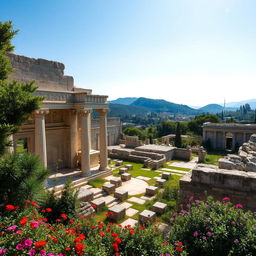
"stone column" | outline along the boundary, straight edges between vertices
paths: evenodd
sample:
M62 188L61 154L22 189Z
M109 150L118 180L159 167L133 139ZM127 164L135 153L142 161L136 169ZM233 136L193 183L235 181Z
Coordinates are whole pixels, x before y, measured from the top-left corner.
M49 110L47 109L40 109L35 112L35 154L38 155L41 161L44 168L47 168L47 155L46 140L45 121L45 115L49 113Z
M77 111L75 110L70 110L70 167L72 168L76 168L77 166L77 161L76 163L77 157L76 159L77 153L77 140L78 136L77 115Z
M11 135L8 137L8 141L10 144L7 148L7 153L11 154L14 153L15 149L14 151L14 140L13 135Z
M108 109L102 109L97 111L100 115L100 170L103 171L107 170L107 159L108 155L107 148L107 115Z
M80 111L81 119L81 170L84 176L87 176L90 172L90 159L91 141L91 126L90 128L91 120L90 122L91 116L91 109L84 109Z
M217 145L217 133L218 132L214 131L213 142L213 148L216 149Z

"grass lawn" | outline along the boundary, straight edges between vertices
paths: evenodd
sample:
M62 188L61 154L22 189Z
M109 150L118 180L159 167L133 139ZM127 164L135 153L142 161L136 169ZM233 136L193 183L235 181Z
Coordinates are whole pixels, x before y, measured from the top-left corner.
M190 171L190 169L189 168L185 168L181 167L171 166L166 163L163 165L163 169L164 168L175 170ZM170 163L169 161L168 163Z
M218 165L218 161L219 159L224 157L224 156L228 154L225 152L219 151L221 152L208 152L205 158L205 162L203 163L209 164Z
M89 181L88 184L96 188L102 188L103 184L108 181L105 179L99 178L95 178L97 179L91 180Z

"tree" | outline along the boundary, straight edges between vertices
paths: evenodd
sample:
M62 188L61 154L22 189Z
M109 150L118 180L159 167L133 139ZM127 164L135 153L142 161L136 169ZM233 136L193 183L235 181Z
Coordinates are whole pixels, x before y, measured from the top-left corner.
M138 136L140 140L145 140L146 136L146 132L142 129L134 127L127 127L129 128L125 128L123 132L124 132L125 135L132 136Z
M181 133L181 129L179 121L176 126L176 130L175 143L175 147L176 147L180 148L182 144Z
M9 144L8 137L17 131L20 125L22 125L28 118L30 114L40 107L38 106L43 98L44 97L32 95L32 94L37 88L34 84L34 82L23 83L19 83L15 81L11 82L5 81L11 71L11 66L10 61L6 55L8 53L14 49L14 47L11 43L12 38L18 32L13 29L12 22L11 21L7 22L0 22L0 90L0 156L4 154L6 148Z

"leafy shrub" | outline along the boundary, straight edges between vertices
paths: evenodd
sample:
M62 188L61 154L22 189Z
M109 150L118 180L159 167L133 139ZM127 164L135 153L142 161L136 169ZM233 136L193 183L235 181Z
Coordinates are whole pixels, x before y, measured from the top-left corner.
M187 255L183 248L182 241L171 245L164 240L160 232L153 226L148 227L138 226L132 228L128 226L124 227L111 223L105 224L102 222L95 223L93 220L82 217L74 219L69 219L66 225L63 222L67 216L62 214L56 223L49 224L47 221L38 211L42 211L36 204L28 201L24 209L9 205L7 207L8 217L1 218L0 223L0 255L36 255L59 256L69 255L102 256L138 256L153 256L166 255L170 254L174 256L183 255Z
M40 205L41 205L41 207L46 209L42 213L48 220L51 223L55 222L59 217L63 213L67 214L71 217L75 217L76 213L76 208L78 207L78 203L79 203L77 198L78 194L78 191L74 191L72 187L71 181L67 181L64 186L64 188L59 198L54 195L54 191L50 192L48 192L46 197ZM48 210L47 209L51 209L50 211Z
M188 211L182 210L178 213L176 215L171 225L170 241L175 241L179 240L184 242L184 245L189 255L194 256L206 255L213 256L251 256L256 255L256 234L255 230L256 226L256 220L254 214L249 211L243 211L242 205L238 204L234 206L229 202L230 198L224 198L222 202L215 202L210 198L205 202L201 202L197 201L191 204L193 206L188 208Z
M15 154L7 155L1 159L0 164L0 199L2 203L6 203L6 202L20 206L24 205L24 200L26 199L34 201L34 200L38 200L43 196L44 192L43 183L49 173L49 170L43 168L38 157L34 155L26 153Z

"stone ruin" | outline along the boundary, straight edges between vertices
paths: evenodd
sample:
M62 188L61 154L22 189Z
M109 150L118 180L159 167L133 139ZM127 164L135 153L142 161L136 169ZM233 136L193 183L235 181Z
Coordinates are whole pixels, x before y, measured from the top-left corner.
M239 150L239 155L229 155L219 161L219 166L203 164L198 164L193 170L189 172L180 179L180 192L179 199L181 204L186 204L191 196L199 200L205 200L208 196L212 196L216 200L221 200L225 197L229 197L234 204L242 204L245 208L256 212L256 138L255 134L251 136L251 137L248 143L244 143Z
M233 170L237 170L249 172L256 172L256 134L252 134L248 142L243 144L239 149L238 155L229 154L223 158L219 160L219 168L224 169Z

